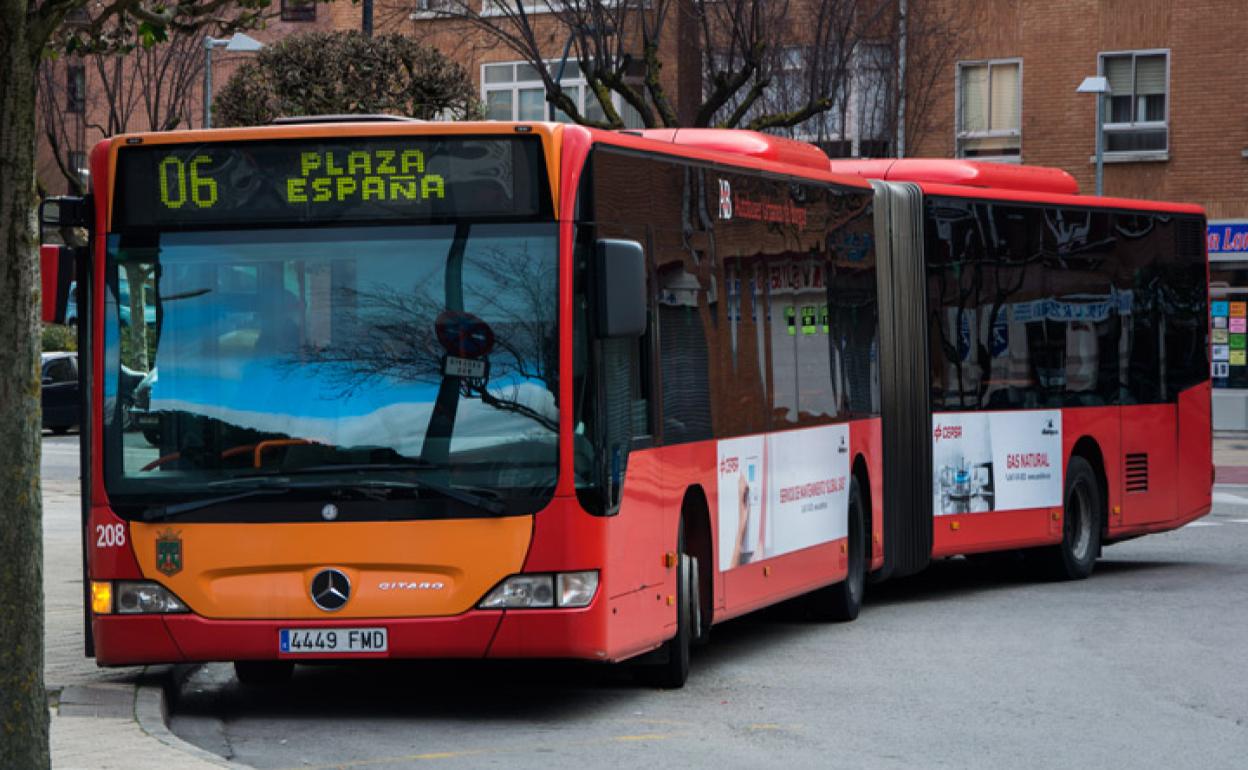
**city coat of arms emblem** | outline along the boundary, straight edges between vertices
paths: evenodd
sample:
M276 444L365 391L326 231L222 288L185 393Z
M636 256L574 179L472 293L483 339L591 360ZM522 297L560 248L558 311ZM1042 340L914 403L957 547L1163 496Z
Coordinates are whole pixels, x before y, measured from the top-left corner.
M170 528L158 534L156 542L156 567L163 575L172 576L181 571L183 566L182 551L182 544L180 532L176 532Z

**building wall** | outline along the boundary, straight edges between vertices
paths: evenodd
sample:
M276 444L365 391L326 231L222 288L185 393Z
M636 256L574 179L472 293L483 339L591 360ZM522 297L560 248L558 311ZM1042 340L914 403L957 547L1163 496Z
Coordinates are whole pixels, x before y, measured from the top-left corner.
M1015 58L1022 59L1021 156L1023 163L1061 167L1074 175L1085 193L1094 191L1095 97L1075 91L1084 77L1097 74L1098 53L1150 49L1169 49L1169 152L1167 161L1106 162L1103 181L1107 195L1196 202L1206 207L1211 219L1248 217L1248 114L1237 105L1248 84L1248 63L1236 41L1248 33L1248 17L1240 0L991 0L969 30L964 60ZM951 88L932 109L937 126L909 154L947 157L955 154L955 93ZM947 73L950 83L956 79L956 64Z

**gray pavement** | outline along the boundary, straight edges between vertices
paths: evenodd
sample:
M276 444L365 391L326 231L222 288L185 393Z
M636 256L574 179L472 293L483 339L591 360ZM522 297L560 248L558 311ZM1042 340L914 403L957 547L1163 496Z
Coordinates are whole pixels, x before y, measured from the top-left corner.
M1248 497L1220 492L1217 511L1194 526L1109 547L1091 580L1071 583L1035 582L1010 559L941 562L921 576L873 587L861 617L850 625L824 625L804 621L782 608L729 623L713 631L711 645L695 654L690 681L682 691L666 692L637 687L624 672L587 666L449 664L353 665L300 668L291 685L264 690L240 688L226 666L204 666L187 683L171 728L196 744L258 768L335 767L405 768L431 761L448 768L616 769L641 766L740 768L1072 768L1240 769L1248 765L1248 678L1242 674L1248 627Z
M52 764L54 768L102 770L202 770L225 767L230 764L182 741L167 730L165 687L171 683L173 674L167 667L100 669L83 652L83 612L77 435L57 437L45 436L43 458L45 646L45 682L50 699Z
M167 668L102 670L82 656L79 516L75 436L45 439L45 571L47 614L47 681L52 692L53 766L71 768L211 768L239 761L255 767L409 767L433 762L450 767L614 768L649 763L721 767L1022 767L1243 768L1248 754L1248 678L1241 673L1248 628L1248 561L1248 490L1221 486L1214 514L1180 531L1109 547L1092 580L1065 584L1033 583L1009 563L944 562L919 578L874 587L860 621L839 627L806 623L784 607L717 627L711 646L698 652L689 686L676 693L636 687L626 672L594 666L415 663L300 668L289 687L244 691L221 664L185 670L170 733L165 727L163 686L177 681ZM1248 466L1248 439L1222 436L1215 444L1217 463Z

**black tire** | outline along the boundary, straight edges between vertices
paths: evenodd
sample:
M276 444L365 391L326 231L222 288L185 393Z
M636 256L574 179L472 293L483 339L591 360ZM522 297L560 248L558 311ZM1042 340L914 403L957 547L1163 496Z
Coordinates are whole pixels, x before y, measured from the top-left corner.
M848 534L848 570L846 578L841 582L818 590L809 595L809 609L811 616L818 620L828 622L847 622L855 620L859 615L865 590L867 565L869 561L870 540L865 531L865 518L862 497L856 478L851 476L847 516Z
M1063 540L1057 545L1041 549L1036 553L1046 577L1057 580L1078 580L1087 578L1092 572L1101 547L1102 526L1105 519L1099 482L1090 464L1083 457L1073 456L1068 463L1064 495Z
M240 683L247 686L267 686L285 684L291 679L293 673L294 665L293 661L279 660L262 660L260 661L234 661L234 667L236 676Z
M161 437L159 427L142 428L142 434L147 443L154 447L159 447Z
M636 673L640 681L648 685L665 689L679 689L687 682L690 665L690 651L700 617L697 560L684 552L684 539L682 534L679 545L677 605L678 626L676 634L655 652L648 655L637 665Z
M71 425L57 425L50 427L50 431L55 435L64 435L68 433L73 426Z

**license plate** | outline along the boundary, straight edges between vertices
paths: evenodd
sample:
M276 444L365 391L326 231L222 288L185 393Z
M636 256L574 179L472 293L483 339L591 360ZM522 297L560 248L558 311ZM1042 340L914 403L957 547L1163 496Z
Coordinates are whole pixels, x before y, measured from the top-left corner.
M388 636L386 628L335 628L333 629L281 629L279 639L280 652L288 654L320 654L335 653L384 652L388 651Z

